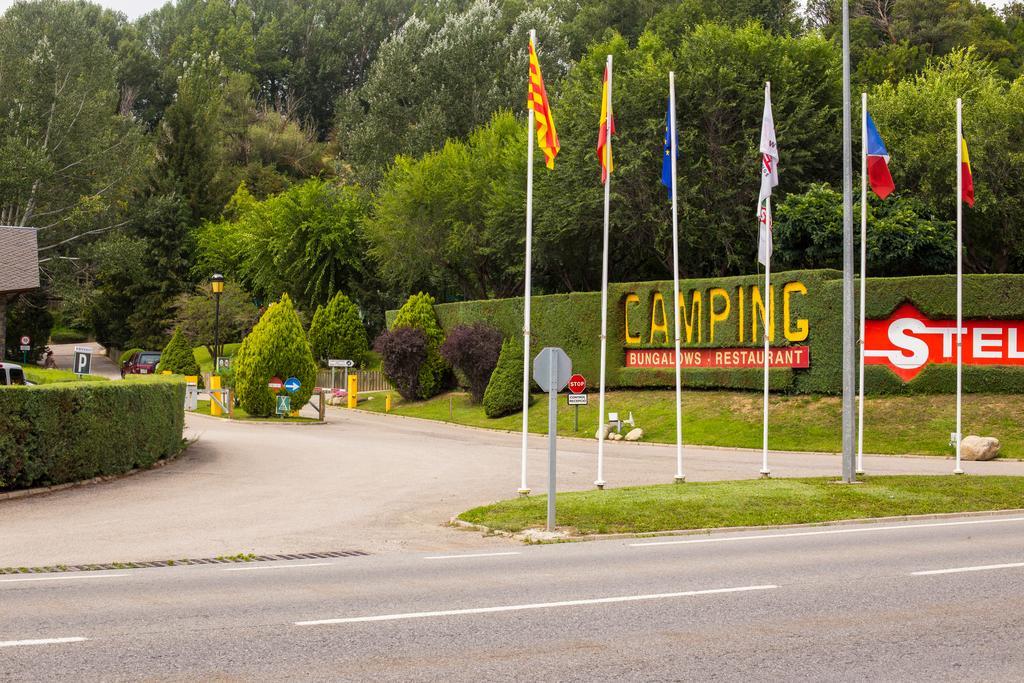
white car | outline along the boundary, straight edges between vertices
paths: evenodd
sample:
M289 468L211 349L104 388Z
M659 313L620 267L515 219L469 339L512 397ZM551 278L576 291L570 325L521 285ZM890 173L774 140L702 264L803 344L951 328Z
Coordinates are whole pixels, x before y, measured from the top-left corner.
M31 384L26 381L22 367L16 364L4 362L0 362L0 386L19 385Z

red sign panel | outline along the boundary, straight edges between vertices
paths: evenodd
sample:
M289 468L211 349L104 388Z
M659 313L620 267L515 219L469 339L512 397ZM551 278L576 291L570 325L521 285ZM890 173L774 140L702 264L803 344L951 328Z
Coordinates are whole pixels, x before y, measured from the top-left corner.
M764 348L712 348L705 349L681 350L681 368L747 368L764 367ZM625 367L640 368L673 368L674 349L626 349ZM805 346L771 347L769 355L770 367L783 368L808 368L810 364L809 347Z
M570 392L574 394L581 394L586 388L586 382L584 377L579 374L573 374L569 380L568 385Z
M276 376L271 378L267 386L272 389L281 389L283 386L283 380Z
M865 365L885 365L905 381L913 379L929 364L956 364L956 320L930 320L912 305L904 303L887 320L865 320ZM962 329L962 362L966 365L1024 366L1024 321L974 320L964 321Z

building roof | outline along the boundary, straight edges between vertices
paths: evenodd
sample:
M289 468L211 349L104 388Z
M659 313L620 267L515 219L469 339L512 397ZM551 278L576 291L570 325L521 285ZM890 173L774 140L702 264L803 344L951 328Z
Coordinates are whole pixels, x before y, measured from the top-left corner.
M0 226L0 293L14 293L37 289L40 285L39 276L37 234L34 228Z

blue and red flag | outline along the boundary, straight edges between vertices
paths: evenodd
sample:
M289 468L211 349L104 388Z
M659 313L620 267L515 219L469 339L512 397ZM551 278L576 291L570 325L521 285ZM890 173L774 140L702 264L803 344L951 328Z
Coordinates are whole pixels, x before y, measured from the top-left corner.
M867 161L868 181L873 191L879 198L884 199L896 188L888 167L889 155L882 139L870 115L867 113Z

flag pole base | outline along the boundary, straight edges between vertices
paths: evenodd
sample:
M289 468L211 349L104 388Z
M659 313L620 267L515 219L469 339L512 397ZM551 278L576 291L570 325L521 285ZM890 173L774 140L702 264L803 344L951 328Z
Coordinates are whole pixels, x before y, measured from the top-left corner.
M770 471L766 470L762 470L760 473L760 478L763 479L769 479L770 477Z
M678 475L674 477L674 482L678 484L683 483L685 483L686 479L684 475Z
M531 493L531 489L527 488L521 488L516 492L521 496L527 496Z
M598 480L594 482L595 485L599 490L603 490L606 483L604 480Z
M964 475L965 473L966 472L962 469L958 468L954 470L954 474L957 475Z
M857 469L855 472L856 475L860 476L865 474L865 470L861 469Z

